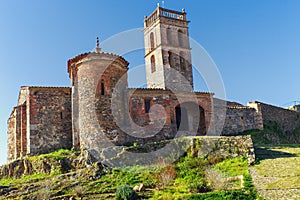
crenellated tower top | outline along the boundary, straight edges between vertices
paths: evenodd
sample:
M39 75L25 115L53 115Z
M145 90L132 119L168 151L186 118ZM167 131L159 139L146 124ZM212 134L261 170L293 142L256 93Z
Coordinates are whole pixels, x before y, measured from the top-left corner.
M187 21L186 20L186 13L184 8L182 8L182 11L176 11L160 7L160 6L159 2L158 5L155 11L148 17L146 15L144 22L144 26L145 28L150 26L158 19L162 17L165 18L174 19L189 22Z

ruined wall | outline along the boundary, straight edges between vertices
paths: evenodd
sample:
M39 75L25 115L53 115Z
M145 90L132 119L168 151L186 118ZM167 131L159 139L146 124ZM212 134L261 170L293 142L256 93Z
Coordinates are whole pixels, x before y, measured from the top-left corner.
M300 116L299 112L294 111L282 108L267 104L255 101L253 102L249 102L247 106L254 107L261 113L264 125L267 123L272 122L276 122L278 125L280 130L284 132L291 132L300 127Z
M26 153L33 155L34 154L48 153L61 148L70 149L72 146L72 137L71 110L71 88L56 88L30 87L29 104L28 104L30 112L28 120L29 128L29 135L28 142L29 146Z

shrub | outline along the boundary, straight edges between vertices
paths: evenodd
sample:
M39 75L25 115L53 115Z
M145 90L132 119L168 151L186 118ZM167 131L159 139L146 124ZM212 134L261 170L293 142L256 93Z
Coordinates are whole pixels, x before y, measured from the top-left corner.
M158 178L159 183L163 186L166 186L170 184L176 177L177 176L175 168L172 166L168 166L165 168L159 173Z
M205 172L205 175L208 182L211 188L215 190L227 190L228 186L225 175L212 168L207 168Z
M123 185L123 186L118 187L116 191L116 195L115 196L116 200L136 200L138 199L138 195L136 193L131 187L127 185Z

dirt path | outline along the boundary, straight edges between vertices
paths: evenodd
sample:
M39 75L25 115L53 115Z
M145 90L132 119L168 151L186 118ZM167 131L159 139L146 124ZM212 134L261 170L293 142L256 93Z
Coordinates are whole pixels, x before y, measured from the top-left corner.
M254 184L259 194L267 200L274 200L278 199L283 200L285 199L290 200L296 200L300 199L300 145L284 145L276 146L261 146L256 148L256 155L259 161L258 164L250 168L250 172L252 176Z

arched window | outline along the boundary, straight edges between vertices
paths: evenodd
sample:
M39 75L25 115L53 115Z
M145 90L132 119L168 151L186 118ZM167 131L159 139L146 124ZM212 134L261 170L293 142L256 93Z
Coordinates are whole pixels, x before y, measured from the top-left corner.
M101 80L101 95L105 95L105 89L104 82L105 81Z
M145 109L144 107L145 111L145 113L149 113L150 111L151 104L151 100L149 99L145 99L144 102Z
M184 41L184 35L182 31L183 30L178 30L178 44L180 47L184 47L185 46Z
M172 32L170 28L167 28L167 41L169 45L172 45L173 41L172 43Z
M154 73L156 71L155 58L153 54L151 57L151 72Z
M180 55L180 67L181 71L185 71L186 69L186 64L184 56L184 53L182 52L181 51L179 57Z
M153 50L155 45L154 44L154 34L152 31L150 34L150 49Z

